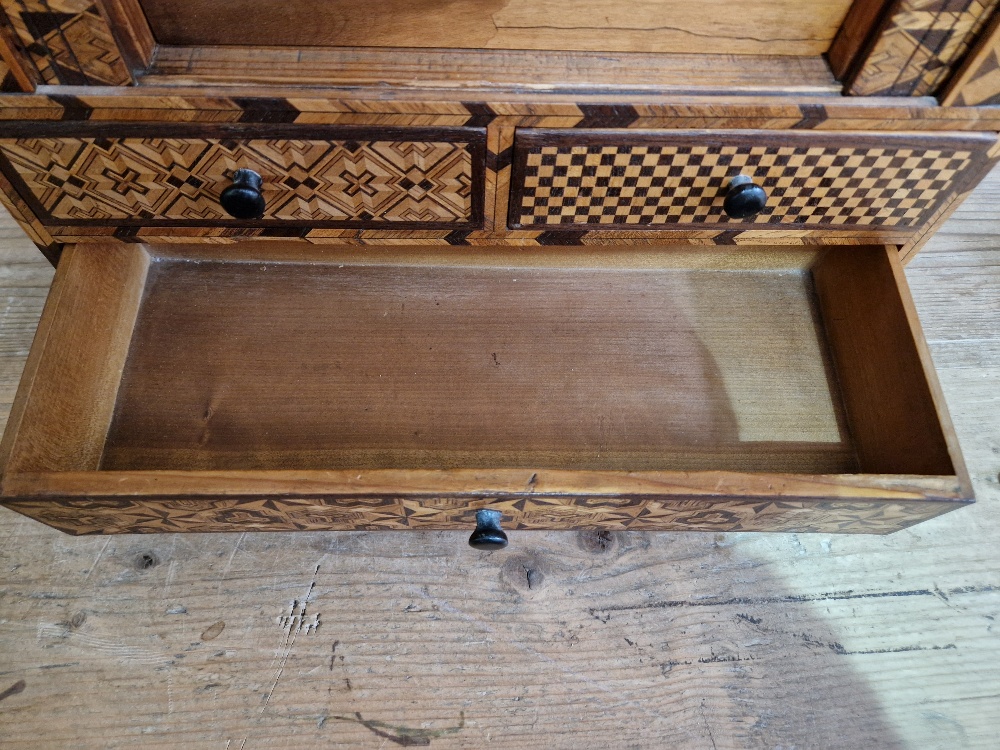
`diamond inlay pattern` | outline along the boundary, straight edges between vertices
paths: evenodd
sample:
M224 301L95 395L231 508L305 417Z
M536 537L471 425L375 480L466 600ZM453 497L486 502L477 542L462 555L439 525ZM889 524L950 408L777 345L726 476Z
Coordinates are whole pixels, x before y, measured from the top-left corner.
M266 206L264 219L303 222L467 223L473 219L473 151L469 143L418 141L241 140L174 138L27 138L0 141L0 149L36 200L52 219L74 221L113 220L229 221L219 202L219 195L231 182L231 175L237 168L250 168L262 175Z
M874 147L801 145L783 147L744 143L729 145L531 145L520 156L521 175L515 175L511 217L512 225L602 225L735 224L909 228L920 225L945 196L953 192L955 178L972 162L973 150L941 147L927 149L913 146ZM729 181L739 174L748 175L770 195L765 209L749 219L731 219L723 213L723 202Z

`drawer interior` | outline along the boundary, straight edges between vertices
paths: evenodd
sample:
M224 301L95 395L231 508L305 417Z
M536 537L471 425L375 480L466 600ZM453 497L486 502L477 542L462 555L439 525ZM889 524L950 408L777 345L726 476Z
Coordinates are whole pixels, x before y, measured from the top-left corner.
M817 475L836 474L956 475L955 452L893 247L604 248L332 249L248 244L218 247L74 246L64 256L5 441L8 483L18 473L74 471L100 472L329 470L338 471L504 469L633 472L735 471Z
M547 253L509 253L488 260L473 254L414 260L403 255L379 258L276 262L156 258L150 266L101 466L111 470L236 469L543 468L619 470L717 469L840 473L858 470L808 268L801 266L809 254L790 252L744 253L742 267L720 270L705 253L614 253L591 257L565 248Z

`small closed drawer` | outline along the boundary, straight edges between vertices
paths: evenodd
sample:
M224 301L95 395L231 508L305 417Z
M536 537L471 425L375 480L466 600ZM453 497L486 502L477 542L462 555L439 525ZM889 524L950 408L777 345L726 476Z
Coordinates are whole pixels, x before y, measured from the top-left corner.
M989 167L988 151L997 139L991 134L944 133L940 134L828 133L784 131L639 131L519 129L515 139L509 217L510 228L544 227L548 230L672 228L847 229L878 233L917 230L951 197L972 185ZM743 174L767 192L766 204L757 214L739 219L727 215L724 204L730 181Z
M404 229L475 228L482 226L485 130L476 128L398 129L290 128L286 126L197 126L75 125L70 134L38 136L38 124L21 134L12 126L0 141L0 167L43 224L54 226L253 226ZM259 220L234 219L220 205L220 197L239 168L259 173L265 208Z
M711 249L694 247L384 248L370 252L269 241L197 246L112 243L70 245L63 254L4 436L0 503L66 531L76 533L414 528L471 530L482 507L501 512L506 528L806 531L886 533L961 506L973 497L894 248L883 246Z

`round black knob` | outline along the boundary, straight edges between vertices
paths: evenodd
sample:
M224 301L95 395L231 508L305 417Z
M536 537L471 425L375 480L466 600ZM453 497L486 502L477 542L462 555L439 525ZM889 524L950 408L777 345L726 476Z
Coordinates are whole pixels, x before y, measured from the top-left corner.
M477 527L468 540L471 547L478 549L489 550L503 549L508 543L508 537L500 526L501 514L498 510L482 509L476 512Z
M740 219L750 217L758 213L766 206L767 194L763 188L753 183L752 179L747 176L741 175L736 177L730 182L723 206L725 213L730 217Z
M237 169L232 176L233 184L223 190L220 196L220 202L224 210L231 216L237 219L245 220L262 218L265 207L265 201L261 193L262 179L258 173L248 169Z

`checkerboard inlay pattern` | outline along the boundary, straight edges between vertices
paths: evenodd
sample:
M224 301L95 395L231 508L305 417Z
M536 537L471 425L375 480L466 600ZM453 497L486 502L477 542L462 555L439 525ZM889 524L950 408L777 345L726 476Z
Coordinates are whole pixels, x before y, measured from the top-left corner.
M972 161L972 150L907 146L868 147L713 145L541 145L529 147L524 159L520 193L516 186L511 219L513 226L569 225L757 224L762 225L888 227L908 228L920 225L945 196L953 192L955 179ZM740 173L749 176L769 193L765 209L749 219L730 219L722 210L728 182Z

